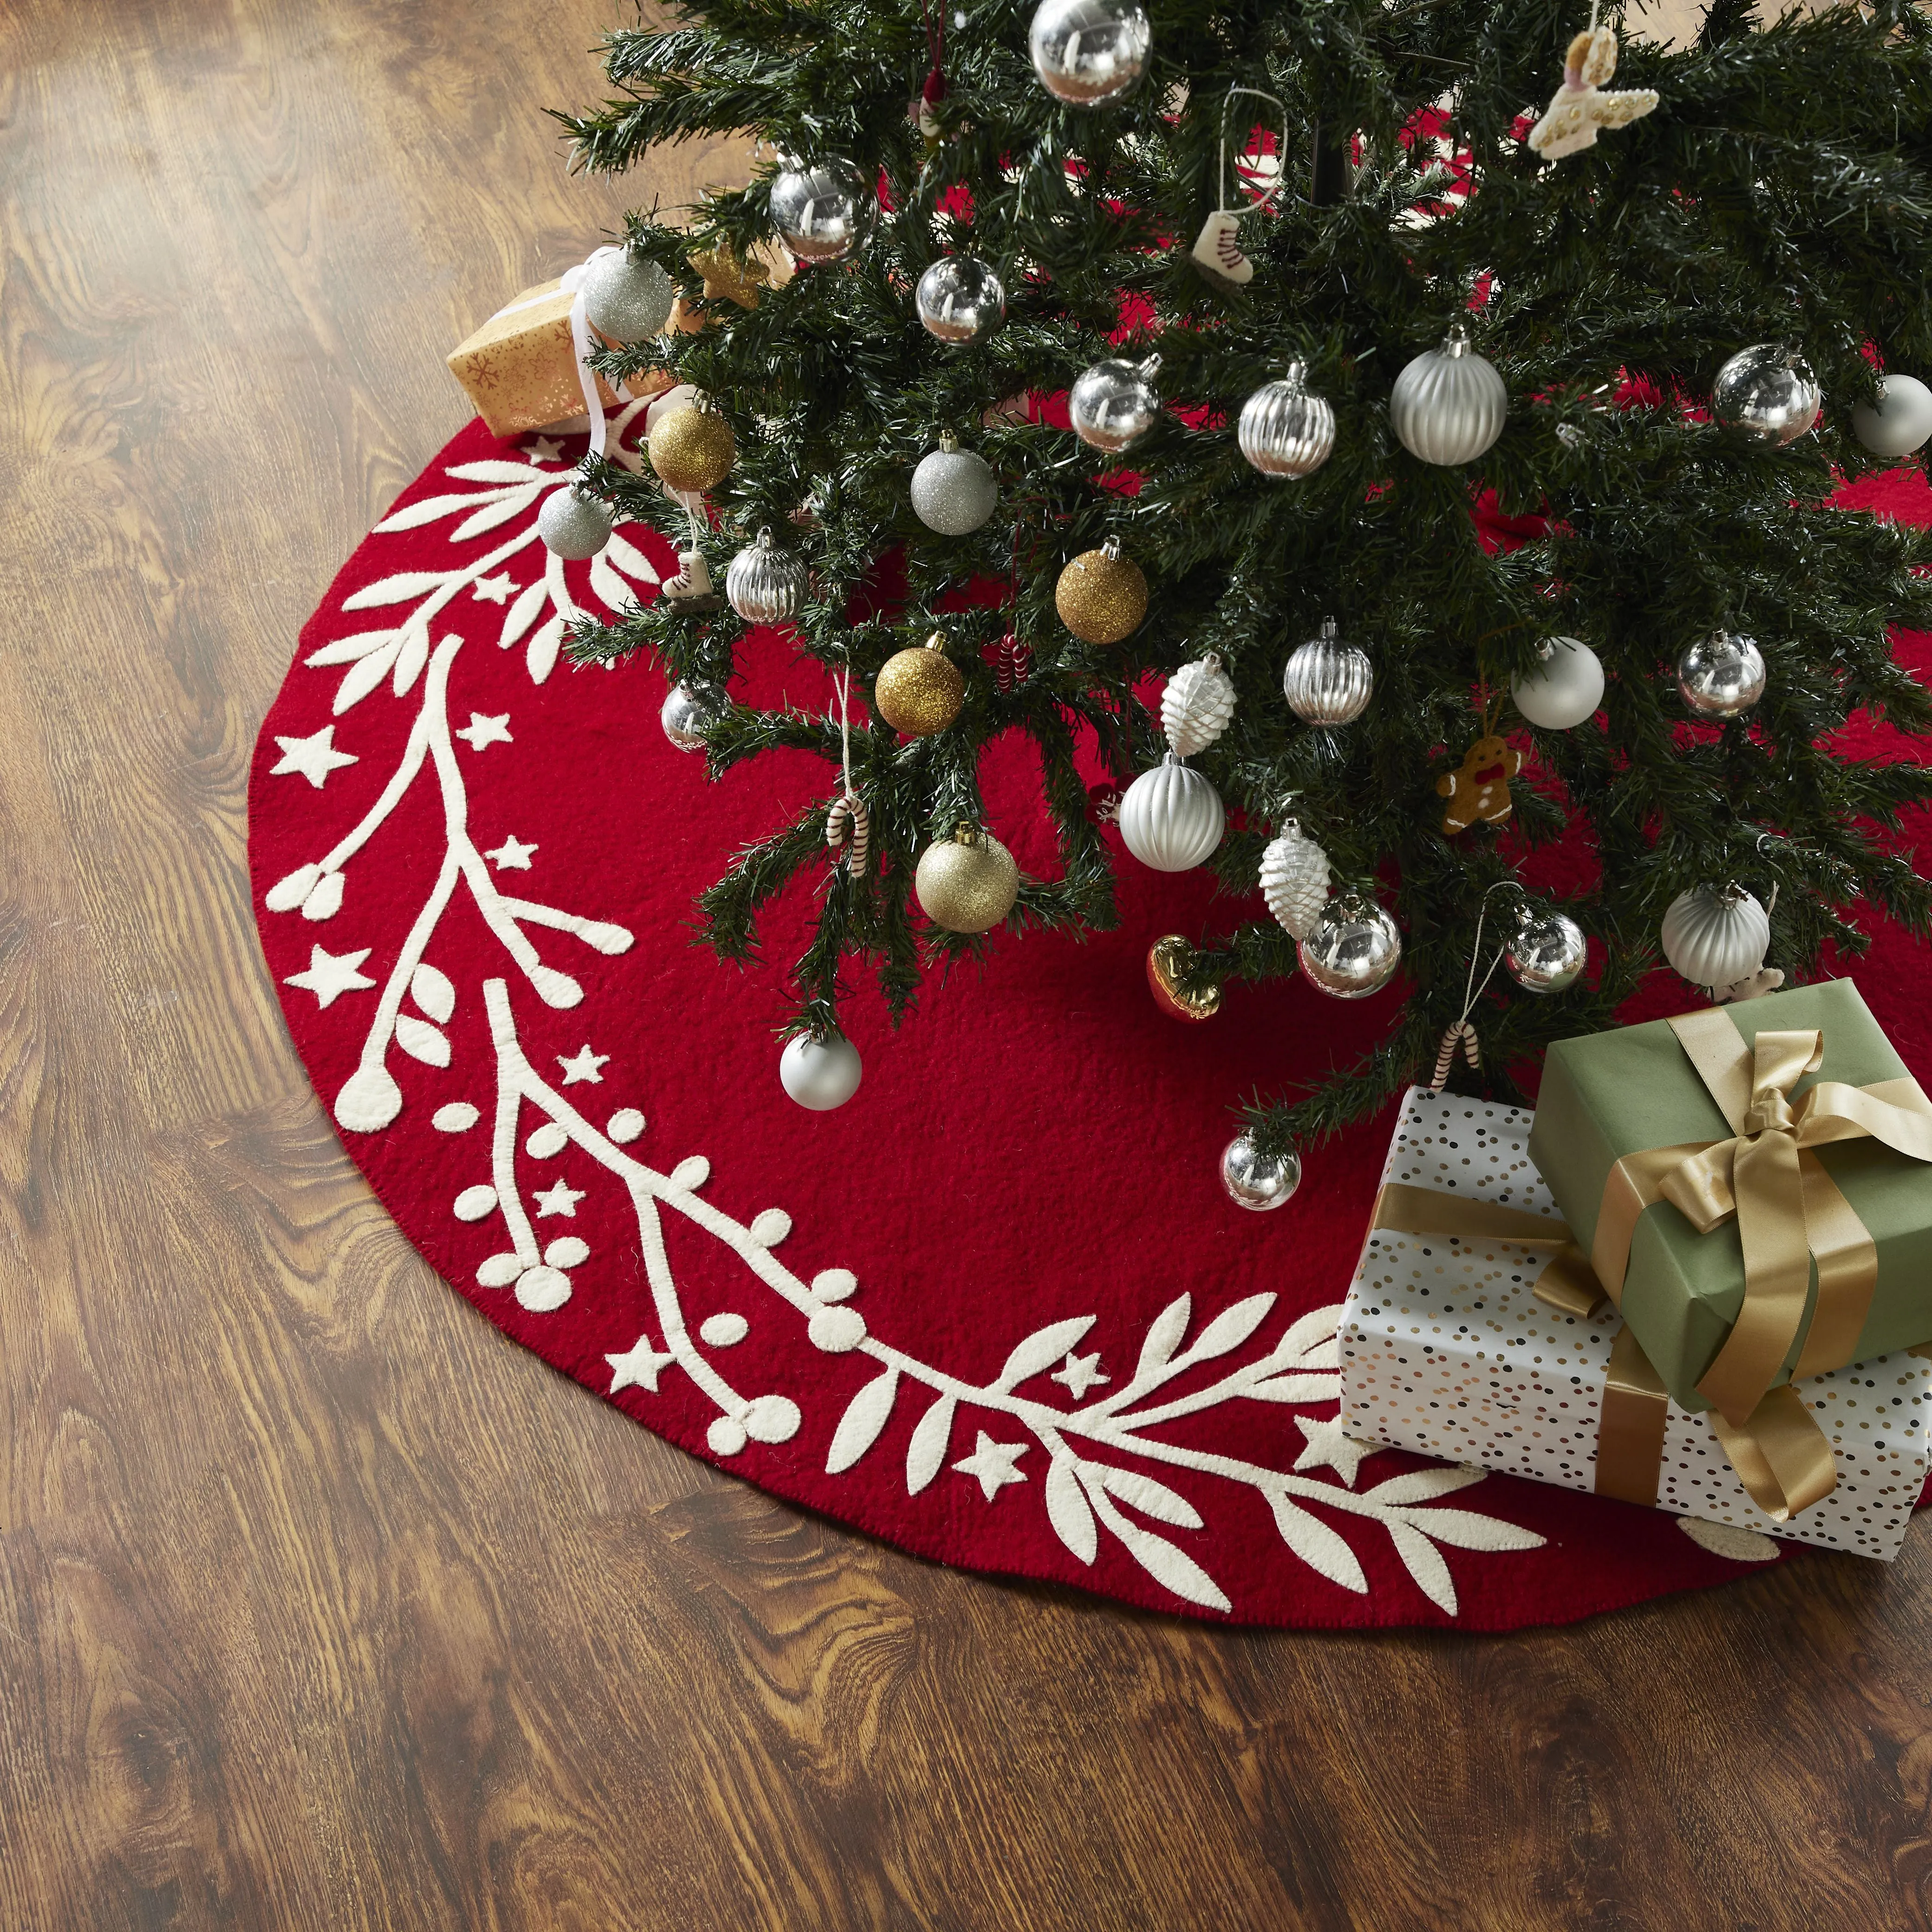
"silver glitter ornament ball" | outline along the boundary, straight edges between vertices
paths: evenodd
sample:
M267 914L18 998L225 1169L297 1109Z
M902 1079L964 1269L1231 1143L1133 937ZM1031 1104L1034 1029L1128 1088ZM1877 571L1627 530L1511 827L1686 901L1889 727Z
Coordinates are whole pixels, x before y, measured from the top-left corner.
M1151 380L1160 365L1159 356L1150 356L1138 363L1110 358L1089 367L1075 382L1069 394L1070 418L1077 436L1090 446L1111 454L1122 452L1144 436L1159 418L1161 404Z
M1555 910L1526 909L1505 950L1503 963L1513 979L1526 991L1539 994L1562 992L1576 981L1587 963L1587 940L1580 926L1567 915Z
M554 490L541 505L537 520L538 532L550 551L566 560L584 560L598 555L608 542L614 526L614 512L603 500L575 486Z
M1005 315L1005 293L1000 278L989 266L973 257L955 256L935 261L922 274L915 290L915 307L922 326L938 340L952 346L980 341L998 326Z
M1678 660L1676 674L1679 692L1687 707L1699 717L1722 719L1735 718L1750 708L1762 694L1766 682L1766 664L1753 638L1720 630L1688 647Z
M1242 454L1252 466L1265 476L1300 479L1314 472L1328 460L1335 442L1336 426L1333 409L1324 398L1306 388L1304 364L1292 363L1282 379L1264 385L1246 398L1238 420L1238 442Z
M1440 349L1417 356L1399 373L1390 395L1389 414L1391 429L1405 448L1423 462L1454 467L1475 460L1492 448L1503 431L1508 408L1508 388L1495 367L1472 348L1460 326L1452 329Z
M1119 98L1133 88L1146 68L1153 38L1150 16L1138 0L1042 0L1029 28L1029 48L1036 74L1045 89L1056 99L1075 106L1094 106Z
M1855 434L1864 446L1883 458L1898 459L1912 454L1932 438L1932 388L1912 376L1891 373L1880 379L1879 400L1876 406L1861 402L1854 406L1852 417Z
M942 535L962 536L980 528L993 514L998 496L997 480L991 467L979 454L962 449L950 434L941 436L939 448L928 453L915 467L910 482L910 497L916 514L929 528Z
M1373 690L1373 670L1365 652L1340 640L1334 619L1324 619L1318 637L1298 646L1287 661L1283 678L1284 692L1291 710L1305 722L1326 727L1343 726L1360 716L1369 703Z
M726 709L729 700L717 686L700 683L672 685L661 708L660 722L666 738L675 748L685 751L700 751L705 747L706 731Z
M1296 1191L1302 1178L1300 1155L1292 1150L1281 1156L1264 1156L1257 1150L1251 1134L1245 1130L1228 1143L1220 1158L1219 1168L1222 1184L1228 1198L1240 1207L1254 1211L1267 1211L1284 1205Z
M739 550L728 568L725 586L726 597L734 612L748 623L764 624L781 622L796 614L807 590L808 574L804 562L794 553L777 547L769 529L760 529L756 542Z
M656 262L624 249L592 261L585 271L581 286L586 316L592 328L614 341L628 344L649 340L662 332L670 319L676 294L669 276Z
M1712 392L1712 416L1735 440L1758 447L1774 448L1789 444L1811 430L1820 413L1822 393L1796 345L1765 342L1748 347L1731 357L1718 371Z
M1402 950L1400 932L1394 918L1384 908L1362 894L1350 892L1330 900L1312 933L1298 944L1298 957L1303 973L1318 990L1338 999L1354 1000L1367 998L1385 987L1400 966Z
M874 231L880 209L873 188L855 164L842 156L827 155L808 166L788 165L772 177L770 192L770 219L793 256L807 262L836 262L863 248Z

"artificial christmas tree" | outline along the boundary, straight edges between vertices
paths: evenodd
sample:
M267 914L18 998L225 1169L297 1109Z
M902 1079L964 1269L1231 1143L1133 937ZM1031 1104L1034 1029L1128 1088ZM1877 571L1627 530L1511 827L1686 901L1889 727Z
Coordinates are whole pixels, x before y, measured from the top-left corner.
M1841 480L1898 458L1888 380L1932 370L1932 22L1897 2L1764 26L1722 0L1682 52L1628 41L1610 94L1616 44L1568 0L1250 0L1244 4L1061 0L945 13L926 0L706 0L670 28L613 33L606 64L621 97L567 123L580 166L621 170L657 142L752 126L774 151L764 172L676 230L634 219L627 240L712 327L592 356L609 379L662 367L698 389L731 459L710 478L710 521L619 466L587 463L587 484L697 552L713 575L762 529L795 528L810 582L791 617L798 646L868 698L886 661L943 627L964 693L945 724L909 743L884 724L730 705L703 724L714 773L778 746L817 752L868 814L869 862L832 872L796 979L798 1030L836 1039L841 975L869 965L896 1014L914 1000L925 966L981 943L919 920L914 872L934 841L992 849L976 776L988 740L1018 730L1037 746L1060 874L1018 883L1013 922L1107 926L1115 856L1090 806L1096 766L1121 788L1160 764L1156 678L1213 654L1234 690L1232 719L1186 770L1227 807L1232 828L1208 862L1249 915L1198 945L1181 994L1296 971L1298 940L1255 898L1271 837L1292 818L1325 856L1334 898L1300 954L1323 989L1352 998L1402 970L1408 992L1378 1048L1309 1094L1255 1106L1246 1144L1264 1161L1372 1110L1430 1068L1447 1027L1474 1026L1491 1091L1551 1040L1604 1026L1655 958L1665 910L1685 893L1774 902L1767 957L1794 977L1861 948L1861 902L1924 932L1932 899L1894 832L1932 792L1922 765L1838 756L1831 734L1860 710L1924 734L1932 701L1891 657L1889 627L1932 623L1932 543L1828 502ZM1478 909L1525 868L1594 940L1597 971L1546 993L1499 976L1461 1020ZM674 598L573 638L586 662L648 649L689 689L728 686L748 632L732 611ZM750 955L760 908L826 850L824 799L752 844L702 901L708 940L726 959ZM800 269L749 309L707 296L688 261L694 247L748 258L778 232ZM985 520L922 514L912 478L942 437L970 441ZM1600 712L1540 695L1558 653L1604 679ZM1269 200L1225 232L1228 164ZM1248 128L1247 91L1280 108L1278 132ZM1328 676L1283 675L1314 639ZM1072 390L1076 435L1042 400ZM1540 152L1526 139L1560 78Z

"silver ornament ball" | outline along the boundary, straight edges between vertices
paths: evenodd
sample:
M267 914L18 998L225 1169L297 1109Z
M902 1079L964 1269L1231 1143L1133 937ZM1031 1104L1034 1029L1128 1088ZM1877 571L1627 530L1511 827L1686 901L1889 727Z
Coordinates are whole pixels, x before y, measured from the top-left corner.
M1158 356L1150 356L1137 364L1122 358L1107 358L1089 367L1075 382L1069 394L1069 411L1072 428L1082 442L1107 453L1120 454L1139 440L1159 419L1161 404L1151 380L1160 364Z
M1587 964L1588 952L1586 937L1575 921L1558 910L1526 909L1505 950L1503 963L1513 979L1527 992L1539 994L1562 992L1576 980Z
M1151 23L1146 8L1136 0L1042 0L1033 17L1029 32L1029 49L1037 76L1047 92L1058 100L1075 106L1094 106L1117 99L1134 87L1147 67L1152 40Z
M915 306L920 322L930 334L947 345L960 346L981 340L998 327L1005 315L1005 293L1000 279L991 267L974 257L955 256L935 261L922 274L915 290Z
M1397 376L1389 399L1390 428L1403 446L1420 460L1446 467L1473 462L1491 448L1502 433L1508 410L1508 388L1495 367L1472 348L1460 326L1453 329L1439 350L1428 351L1412 360Z
M1254 1211L1268 1211L1285 1204L1296 1191L1302 1178L1300 1154L1292 1150L1280 1156L1264 1156L1256 1148L1251 1132L1244 1130L1228 1143L1220 1157L1219 1169L1223 1190L1238 1206Z
M660 710L660 723L667 739L675 748L685 751L700 751L705 747L706 731L728 707L728 700L718 687L708 684L680 682L670 686Z
M1556 637L1544 645L1539 669L1512 680L1511 694L1519 712L1531 724L1550 730L1569 730L1592 718L1601 704L1606 682L1601 662L1586 645L1574 638Z
M575 485L552 491L540 507L537 520L538 532L547 548L566 560L583 560L594 556L606 548L614 527L614 512L602 500Z
M856 1093L862 1077L862 1064L858 1050L842 1036L820 1040L801 1034L788 1041L780 1057L779 1076L784 1090L795 1102L811 1111L825 1112L842 1106Z
M1912 376L1891 373L1881 378L1878 404L1856 404L1852 410L1853 429L1859 441L1874 453L1888 459L1898 459L1915 452L1932 438L1932 388Z
M596 259L586 268L581 285L586 317L593 328L608 338L626 344L646 340L661 333L670 319L676 294L669 275L656 262L626 249Z
M1811 430L1820 413L1822 393L1796 345L1766 342L1749 346L1731 357L1720 368L1712 388L1712 415L1724 430L1737 441L1756 447L1774 448L1789 444Z
M760 529L756 542L738 551L727 570L725 594L734 611L747 622L758 624L782 622L795 614L804 599L808 583L806 565L795 553L778 548L769 529Z
M1129 851L1142 863L1157 871L1178 873L1199 865L1218 848L1225 828L1225 809L1212 782L1170 752L1161 764L1136 778L1120 800L1117 821Z
M1665 957L1674 970L1694 985L1716 989L1731 986L1761 968L1772 938L1768 913L1754 896L1733 883L1719 887L1701 886L1680 895L1668 906L1662 922L1661 944Z
M1298 958L1303 973L1320 992L1343 1000L1365 998L1381 990L1393 978L1400 964L1402 947L1400 929L1392 916L1378 904L1361 894L1350 892L1330 901L1313 932L1298 944Z
M808 166L788 164L772 177L770 192L770 220L788 250L799 260L809 262L830 262L844 259L866 245L875 229L880 209L872 186L855 164L842 156L826 155Z
M943 436L938 448L927 454L915 467L910 485L913 508L923 524L940 534L956 536L964 536L980 528L992 517L997 503L998 488L994 472L981 455L961 448L955 438Z
M1720 630L1686 648L1676 668L1678 688L1684 703L1694 714L1706 718L1728 719L1740 716L1756 703L1764 691L1766 678L1765 662L1754 640L1745 636Z
M1292 363L1282 379L1264 385L1246 399L1238 419L1237 436L1240 452L1252 466L1263 475L1277 478L1300 478L1312 473L1326 463L1335 445L1336 425L1333 409L1324 398L1306 388L1304 364Z
M1306 723L1331 728L1346 724L1360 716L1370 702L1373 688L1373 670L1366 654L1358 647L1340 640L1334 619L1324 619L1318 637L1298 646L1287 661L1283 678L1284 694L1292 710Z

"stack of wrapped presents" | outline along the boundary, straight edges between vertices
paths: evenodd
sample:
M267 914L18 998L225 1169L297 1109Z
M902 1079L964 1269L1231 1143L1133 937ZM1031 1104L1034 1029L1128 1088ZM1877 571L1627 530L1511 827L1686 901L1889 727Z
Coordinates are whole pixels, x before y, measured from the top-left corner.
M1837 980L1559 1043L1549 1052L1535 1112L1418 1089L1405 1102L1340 1331L1343 1425L1352 1435L1426 1455L1888 1560L1898 1551L1932 1455L1932 1107L1849 981Z

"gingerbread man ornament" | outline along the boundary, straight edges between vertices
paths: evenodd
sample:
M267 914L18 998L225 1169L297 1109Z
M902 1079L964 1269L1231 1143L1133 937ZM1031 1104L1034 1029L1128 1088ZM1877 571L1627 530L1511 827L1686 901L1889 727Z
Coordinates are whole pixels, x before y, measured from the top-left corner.
M1436 787L1438 794L1450 800L1442 822L1444 834L1454 835L1478 820L1498 824L1509 819L1514 808L1508 783L1521 770L1522 756L1498 736L1484 734L1470 747L1459 769L1438 777Z

